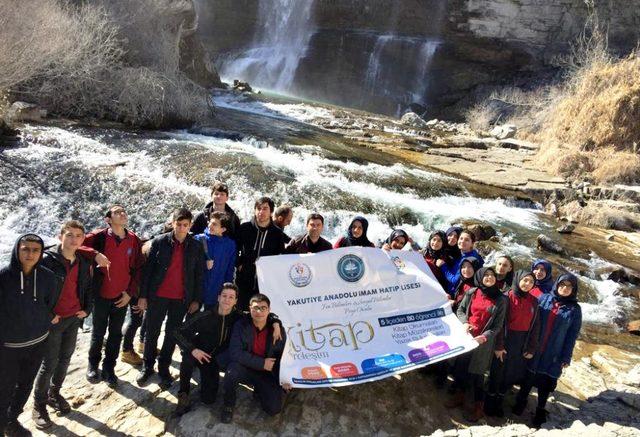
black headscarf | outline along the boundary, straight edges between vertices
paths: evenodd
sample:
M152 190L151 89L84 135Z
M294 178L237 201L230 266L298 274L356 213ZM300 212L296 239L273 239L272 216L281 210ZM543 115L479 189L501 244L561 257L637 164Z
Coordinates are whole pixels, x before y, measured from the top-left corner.
M446 246L448 245L445 233L442 231L435 231L430 235L425 248L422 253L424 257L428 256L436 260L439 259L443 259L445 256ZM432 238L437 235L442 239L442 245L440 249L436 250L432 249L430 243Z
M552 292L556 299L557 300L562 303L568 303L577 302L578 284L578 280L576 276L570 273L566 273L559 276L556 281L553 287ZM559 286L562 281L569 281L572 285L572 292L570 296L564 297L559 295L557 290Z
M391 242L396 239L403 236L408 244L410 239L409 236L404 230L400 229L397 229L393 231L392 232L385 242L387 244L391 245Z
M501 295L501 291L497 284L497 283L490 287L485 286L482 281L484 276L487 271L492 271L497 278L497 276L493 267L482 267L475 272L474 278L474 282L475 286L481 290L485 295L492 299L495 299Z
M527 276L531 276L535 284L535 278L534 274L530 271L524 270L518 270L514 273L513 278L512 289L516 295L521 298L529 293L522 291L519 284L522 279Z
M475 274L481 266L479 260L475 257L465 257L460 264L460 274L464 263L469 262L472 266L474 270L474 274L472 277L468 278L463 277L461 273L460 275L460 279L453 294L454 298L459 295L462 291L465 285L475 285Z
M370 247L374 244L367 238L368 223L367 219L361 216L356 216L352 221L349 226L346 237L344 239L342 246L345 247L355 246ZM359 221L362 226L363 232L361 236L357 238L353 236L352 231L352 226L355 221Z
M445 252L448 258L453 261L460 259L462 255L461 251L457 245L450 246L447 239L451 234L455 233L459 238L464 228L457 226L453 226L446 230L445 235L447 237L444 241Z

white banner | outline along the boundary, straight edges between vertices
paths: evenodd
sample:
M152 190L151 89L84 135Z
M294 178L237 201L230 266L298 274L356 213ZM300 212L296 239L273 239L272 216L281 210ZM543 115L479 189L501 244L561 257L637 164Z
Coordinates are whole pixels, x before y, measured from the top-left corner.
M296 387L305 388L350 385L379 379L405 372L458 355L474 348L478 345L464 330L451 308L446 295L419 253L411 251L385 251L372 248L351 247L327 251L317 254L270 256L259 259L257 269L260 290L270 298L272 311L280 317L284 324L288 338L280 369L280 381Z

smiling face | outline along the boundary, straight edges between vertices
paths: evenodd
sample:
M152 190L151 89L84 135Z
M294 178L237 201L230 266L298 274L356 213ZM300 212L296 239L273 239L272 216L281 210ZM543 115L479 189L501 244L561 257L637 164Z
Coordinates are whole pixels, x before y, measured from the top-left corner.
M237 301L237 293L234 289L228 288L224 288L218 296L218 300L220 308L224 313L229 313L234 306L236 305Z
M573 286L571 282L567 280L562 280L558 286L557 291L559 296L564 297L570 297L573 291Z
M363 234L363 227L361 222L357 220L355 220L351 226L351 232L354 238L360 238Z
M436 234L430 239L430 243L429 243L432 250L436 251L442 249L443 243L443 242L440 236Z
M502 276L506 275L513 270L513 266L507 257L499 257L496 263L496 272L497 274Z
M461 267L461 274L463 278L468 279L472 278L475 272L474 271L473 265L468 261L464 261Z
M531 275L526 275L520 279L519 283L518 283L520 290L526 293L530 292L533 289L534 285L534 277Z
M543 264L539 264L533 269L533 273L536 279L540 281L544 280L546 278L547 274L546 270Z
M449 246L457 246L458 242L458 234L455 232L451 232L447 237L447 242Z
M390 245L391 249L395 249L399 250L403 248L406 245L407 241L405 237L403 236L399 236L392 240L391 244Z
M459 238L458 241L458 246L460 250L464 253L466 253L470 252L473 248L474 243L470 235L466 233L462 233Z
M489 270L487 270L484 274L482 281L483 285L487 287L491 287L495 285L496 283L496 277L493 271Z

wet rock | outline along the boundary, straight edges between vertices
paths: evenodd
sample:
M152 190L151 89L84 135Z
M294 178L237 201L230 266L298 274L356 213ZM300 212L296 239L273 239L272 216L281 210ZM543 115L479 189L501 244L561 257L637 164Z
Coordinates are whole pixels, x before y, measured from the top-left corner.
M547 251L553 253L561 255L566 255L566 251L561 245L545 235L541 234L537 236L537 244L539 249Z
M417 128L427 128L427 122L420 117L420 116L413 112L406 112L402 117L400 121L401 124Z
M497 243L493 241L487 240L485 241L480 241L475 244L475 248L482 257L485 258L493 252L498 250L501 246Z
M561 234L570 234L575 230L575 226L571 224L567 224L557 228L556 231Z
M640 285L640 277L632 272L624 268L620 267L610 272L607 279L619 283L629 283L635 285Z
M631 321L627 326L627 331L632 334L636 335L640 335L640 320L634 320L636 321Z
M497 139L502 140L514 137L517 132L517 127L514 125L503 125L494 127L489 134Z
M613 234L610 234L605 237L607 241L614 241L615 237Z
M583 209L583 205L579 201L575 200L562 205L559 209L559 213L561 217L566 218L568 222L575 223L580 223L582 219Z
M10 125L17 122L38 122L47 117L47 111L34 104L18 101L13 103L5 113L5 122Z
M236 79L233 83L233 89L242 92L246 92L251 93L254 91L253 89L248 82L241 81Z
M495 235L491 237L490 236L489 241L494 242L500 242L500 238L496 235Z
M484 223L475 223L463 222L465 228L474 234L476 238L476 241L484 241L489 240L493 237L498 235L496 231L491 225Z

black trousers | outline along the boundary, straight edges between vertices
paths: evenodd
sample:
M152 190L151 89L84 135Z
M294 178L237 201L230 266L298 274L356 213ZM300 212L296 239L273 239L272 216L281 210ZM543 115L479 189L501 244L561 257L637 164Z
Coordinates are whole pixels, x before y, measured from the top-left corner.
M492 360L489 377L488 384L488 393L491 395L497 395L495 394L504 395L510 387L507 384L504 376L505 366L505 362L501 361L496 357L494 356Z
M263 410L269 415L277 415L282 409L284 401L284 391L281 387L276 373L251 369L237 362L233 362L229 364L225 377L223 385L224 393L224 406L233 408L236 403L236 393L239 382L252 385L260 401Z
M96 368L100 365L102 348L105 335L108 328L108 337L106 342L103 369L108 371L113 372L119 352L122 339L122 327L126 316L127 306L119 308L114 303L119 299L107 299L97 296L95 299L93 313L93 326L89 354L89 367Z
M537 408L544 409L551 393L555 391L558 379L544 374L531 372L528 372L522 384L517 396L517 401L520 402L525 403L534 385L538 387L538 401Z
M22 348L7 348L0 345L0 435L3 435L7 422L16 420L23 410L33 386L36 375L43 359L46 348L46 339L35 345Z
M140 343L144 343L146 330L146 313L135 313L132 307L138 304L137 298L132 298L129 304L129 318L128 322L124 324L122 333L123 335L122 350L125 352L134 350L133 342L138 328L140 328L139 339Z
M474 394L474 401L484 401L484 375L471 373L468 371L469 365L471 361L472 353L468 352L457 357L455 362L453 374L454 374L454 382L453 387L460 390L465 390L470 386L472 387Z
M200 377L200 396L203 403L208 404L214 404L218 389L220 376L219 375L220 369L215 359L213 359L208 363L200 363L195 360L191 354L184 353L180 366L180 386L179 393L190 393L190 382L193 372L196 367L199 369Z
M158 360L158 370L162 373L167 373L172 360L172 356L176 346L175 333L176 329L181 325L187 312L187 305L181 300L157 297L149 301L146 317L147 328L145 341L144 356L144 365L146 369L153 369L156 358L156 352L158 340L164 319L166 316L165 334L162 346Z
M59 322L51 327L49 335L46 341L46 348L44 358L35 382L34 397L35 404L45 404L47 399L49 390L59 391L66 377L71 357L75 350L78 330L82 325L82 320L74 316L61 319Z

